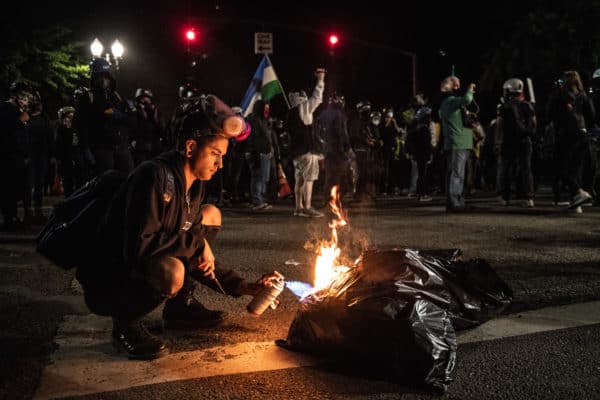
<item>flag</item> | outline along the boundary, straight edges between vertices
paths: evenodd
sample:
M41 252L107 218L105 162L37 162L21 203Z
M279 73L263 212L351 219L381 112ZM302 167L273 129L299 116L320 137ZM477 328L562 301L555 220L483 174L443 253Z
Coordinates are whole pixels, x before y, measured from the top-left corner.
M241 103L244 117L248 116L252 111L255 102L259 99L269 102L277 95L284 95L283 89L281 84L277 77L269 58L265 55L261 61L257 69Z

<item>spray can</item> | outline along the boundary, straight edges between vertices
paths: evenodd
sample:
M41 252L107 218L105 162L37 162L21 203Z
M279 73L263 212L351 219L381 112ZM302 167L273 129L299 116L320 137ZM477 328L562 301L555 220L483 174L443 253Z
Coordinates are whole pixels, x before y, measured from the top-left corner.
M272 287L264 287L252 300L247 306L247 311L251 314L255 316L260 316L267 308L273 304L276 299L283 290L285 286L283 279L272 282Z

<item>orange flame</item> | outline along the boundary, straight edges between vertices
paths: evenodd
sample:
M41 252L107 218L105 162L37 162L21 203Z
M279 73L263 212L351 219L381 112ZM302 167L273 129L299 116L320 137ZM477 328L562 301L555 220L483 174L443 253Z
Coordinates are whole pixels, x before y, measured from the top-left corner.
M336 265L340 254L340 250L338 246L338 239L337 228L347 226L346 215L342 207L339 190L339 186L335 186L331 189L329 206L336 217L328 224L331 229L331 240L321 245L319 249L315 265L315 277L314 286L315 292L328 288L338 275L346 270L347 267Z

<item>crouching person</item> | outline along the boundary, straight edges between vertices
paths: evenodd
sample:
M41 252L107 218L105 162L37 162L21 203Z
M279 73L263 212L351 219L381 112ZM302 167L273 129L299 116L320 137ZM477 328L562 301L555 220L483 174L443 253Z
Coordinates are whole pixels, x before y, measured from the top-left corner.
M222 165L222 160L228 148L228 139L241 131L243 124L219 99L215 98L203 109L197 110L186 118L178 150L166 153L142 164L132 172L116 194L98 230L97 242L98 254L90 254L91 261L77 270L77 278L83 286L86 304L94 314L113 317L112 342L117 349L126 352L131 359L152 359L168 354L168 348L162 340L148 332L140 320L164 302L163 318L167 328L194 329L218 325L223 321L224 313L207 309L192 295L198 282L231 296L254 295L280 277L277 272L265 275L256 283L247 282L233 271L223 268L216 260L210 248L221 226L221 214L216 207L209 205L202 206L205 184Z

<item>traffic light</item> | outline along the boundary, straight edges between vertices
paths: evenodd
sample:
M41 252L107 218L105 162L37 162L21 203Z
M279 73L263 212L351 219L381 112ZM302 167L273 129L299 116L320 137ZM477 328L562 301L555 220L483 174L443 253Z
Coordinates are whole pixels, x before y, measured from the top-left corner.
M339 42L339 37L335 34L330 34L328 40L330 47L334 48Z
M185 38L188 43L192 43L196 41L197 37L197 34L194 28L190 28L185 31Z

